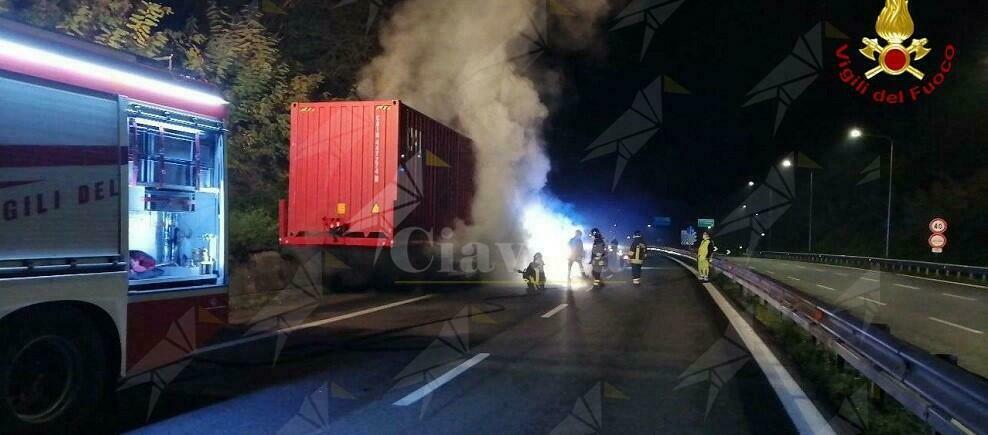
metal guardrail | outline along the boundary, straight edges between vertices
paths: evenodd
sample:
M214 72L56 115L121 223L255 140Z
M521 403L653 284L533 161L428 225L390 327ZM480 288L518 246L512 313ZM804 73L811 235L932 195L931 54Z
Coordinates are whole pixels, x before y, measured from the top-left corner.
M903 405L939 433L963 435L976 434L988 434L988 381L901 340L847 313L806 297L793 288L734 263L714 258L712 266L786 315ZM695 261L695 254L685 250L670 248L657 248L661 252Z
M840 255L828 254L779 252L775 251L760 251L757 255L767 258L834 264L871 268L877 265L881 270L917 273L948 278L954 277L959 278L967 278L984 282L988 282L988 267L936 263L930 262L874 257Z

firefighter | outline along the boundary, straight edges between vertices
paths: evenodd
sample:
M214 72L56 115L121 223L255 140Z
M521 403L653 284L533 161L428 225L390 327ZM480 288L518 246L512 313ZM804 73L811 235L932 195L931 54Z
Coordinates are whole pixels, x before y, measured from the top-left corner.
M632 271L632 283L636 286L641 286L641 278L642 266L647 255L647 247L643 240L642 232L638 231L635 231L629 249L628 256Z
M605 241L598 228L591 229L591 235L594 239L590 257L590 261L593 279L593 285L594 289L601 289L604 285L601 276L607 265L607 257L608 249Z
M544 269L544 263L542 253L536 253L532 261L525 270L518 270L518 273L521 273L526 281L528 294L545 291L546 279L546 275Z
M716 248L708 232L703 232L702 236L702 240L699 245L697 252L697 260L699 275L699 279L704 282L709 282L709 275L710 265L714 252Z
M570 254L568 265L567 280L569 281L573 265L575 264L578 268L583 279L589 279L582 265L582 261L585 257L585 250L582 239L583 234L581 230L577 229L574 236L569 242Z

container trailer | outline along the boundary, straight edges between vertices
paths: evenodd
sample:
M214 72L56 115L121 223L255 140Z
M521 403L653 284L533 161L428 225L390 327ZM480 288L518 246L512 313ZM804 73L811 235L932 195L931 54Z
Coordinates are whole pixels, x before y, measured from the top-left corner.
M280 202L279 224L281 244L286 246L324 248L356 268L360 275L380 268L367 265L368 261L380 262L389 256L376 255L376 248L399 249L411 255L422 254L411 244L440 238L444 229L456 227L458 220L468 224L475 189L473 144L469 138L417 111L399 100L347 101L296 103L292 105L288 198Z

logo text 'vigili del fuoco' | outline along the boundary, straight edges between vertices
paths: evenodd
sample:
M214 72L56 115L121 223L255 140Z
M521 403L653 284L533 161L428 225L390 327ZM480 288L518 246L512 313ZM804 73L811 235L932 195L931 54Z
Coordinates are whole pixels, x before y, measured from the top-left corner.
M901 104L918 101L922 96L934 93L945 81L953 66L956 50L952 44L947 44L943 47L941 60L938 64L928 61L922 62L935 48L926 46L931 42L926 38L912 38L915 30L914 23L909 11L909 0L886 0L885 5L877 19L875 29L877 34L884 43L877 38L862 37L862 47L858 50L861 56L851 56L848 43L842 45L835 51L840 79L857 93L870 97L875 103L890 104ZM886 75L899 78L895 83L901 86L894 88L873 88L872 79L880 75ZM855 70L852 65L858 60L865 60L868 69L862 73Z

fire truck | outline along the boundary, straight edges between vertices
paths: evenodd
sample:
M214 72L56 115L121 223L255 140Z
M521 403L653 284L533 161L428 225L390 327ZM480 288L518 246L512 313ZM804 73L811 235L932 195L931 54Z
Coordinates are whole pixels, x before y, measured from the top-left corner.
M80 425L106 402L121 380L178 361L202 346L227 322L227 284L225 208L224 120L227 102L210 86L172 74L154 61L61 35L0 19L0 433L57 432Z

